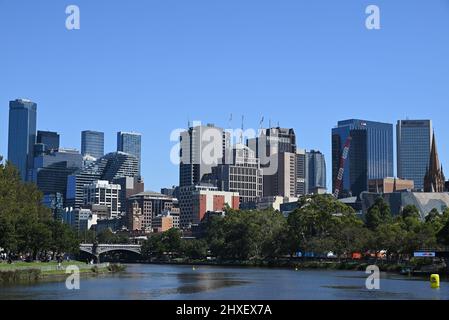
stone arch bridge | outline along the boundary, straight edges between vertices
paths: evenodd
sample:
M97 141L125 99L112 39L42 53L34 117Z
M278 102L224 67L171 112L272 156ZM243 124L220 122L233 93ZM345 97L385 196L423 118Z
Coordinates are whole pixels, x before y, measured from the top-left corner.
M119 251L126 251L138 254L139 256L141 253L141 245L129 244L80 244L80 251L87 253L95 257L98 262L100 262L100 255L108 252Z

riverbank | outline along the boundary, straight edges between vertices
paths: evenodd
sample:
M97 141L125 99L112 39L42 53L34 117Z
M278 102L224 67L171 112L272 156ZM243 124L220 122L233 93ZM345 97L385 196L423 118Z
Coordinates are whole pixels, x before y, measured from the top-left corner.
M211 266L261 268L279 268L301 270L336 270L359 271L365 271L369 265L374 265L378 266L381 272L385 272L409 275L425 276L436 273L449 278L449 268L444 264L423 263L423 260L419 261L405 262L396 262L383 260L371 261L349 260L319 259L272 260L257 260L247 261L225 260L201 260L175 259L173 260L154 260L141 262L141 263L156 264L181 265L199 266L204 265Z
M120 264L113 264L107 263L92 265L76 261L66 261L60 265L56 262L43 263L41 262L33 262L29 263L23 262L15 262L11 264L0 263L0 285L23 283L30 283L37 282L41 280L58 279L65 279L72 271L66 269L69 267L77 267L81 275L95 275L119 272L124 271L125 267Z

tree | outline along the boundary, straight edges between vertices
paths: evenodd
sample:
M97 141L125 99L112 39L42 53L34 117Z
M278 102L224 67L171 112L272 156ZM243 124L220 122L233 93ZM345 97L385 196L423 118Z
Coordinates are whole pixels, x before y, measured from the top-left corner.
M449 246L449 221L447 222L446 222L442 229L437 233L437 242L445 246Z
M376 253L382 250L387 250L387 256L389 259L395 256L397 257L403 252L406 235L406 233L401 227L398 223L383 223L379 225L374 234L374 241L372 248L375 249Z
M401 213L402 218L412 217L415 218L420 218L420 212L418 208L414 205L408 205L404 207Z
M204 240L193 239L195 240L185 240L183 243L182 247L183 255L186 257L193 259L204 259L207 255L208 249L207 242Z
M116 243L116 236L112 231L111 229L107 228L99 233L97 236L97 240L99 243L106 244L112 244Z
M344 236L342 232L344 228L362 228L362 222L356 218L355 214L353 209L339 201L330 195L316 195L312 196L302 197L299 201L299 208L290 214L287 219L288 227L288 246L290 255L297 251L311 251L317 253L325 253L338 250L342 252L347 250L351 250L347 244L351 241L349 229L345 230L346 234Z
M56 220L50 220L48 224L51 233L51 237L50 248L53 253L53 260L55 255L59 255L65 253L75 253L79 251L79 246L80 242L75 233L68 225Z
M173 228L172 228L162 233L162 238L161 240L169 253L174 254L179 253L181 250L181 231L177 229Z
M0 242L1 246L11 253L18 253L29 254L36 258L40 253L49 249L51 234L47 223L51 220L51 215L50 210L42 205L42 194L34 184L22 182L19 173L16 168L9 163L4 164L0 161L0 231L1 229Z
M384 198L378 197L375 202L368 210L366 217L366 226L371 230L375 230L381 225L390 222L392 218L391 215L391 211L389 205L382 199Z
M162 233L151 235L149 239L145 241L142 245L141 252L143 256L147 259L152 257L163 258L167 253L171 256L181 253L183 248L182 245L181 235L181 231L174 228L172 228L167 231Z
M368 245L370 237L370 230L364 227L363 222L354 215L347 215L340 217L334 217L334 228L332 228L330 233L335 242L333 252L340 255L344 254L347 256L355 252L364 252L368 249Z
M152 257L156 257L161 258L163 257L166 250L166 248L163 243L161 234L157 234L149 237L149 239L143 242L141 249L141 253L144 258L148 259Z

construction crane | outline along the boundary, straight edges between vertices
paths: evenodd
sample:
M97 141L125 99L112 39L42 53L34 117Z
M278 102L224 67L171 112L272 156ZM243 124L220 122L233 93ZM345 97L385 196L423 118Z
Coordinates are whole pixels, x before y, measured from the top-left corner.
M348 136L348 137L345 143L340 161L340 167L337 176L335 184L334 197L338 199L341 189L344 174L345 168L345 164L348 157L349 152L352 140L352 136Z

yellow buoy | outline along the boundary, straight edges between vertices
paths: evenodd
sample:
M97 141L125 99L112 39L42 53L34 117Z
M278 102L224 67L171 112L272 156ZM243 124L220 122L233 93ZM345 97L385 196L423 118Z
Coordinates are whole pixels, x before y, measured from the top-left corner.
M440 288L440 276L437 274L432 274L430 278L431 286L432 289L436 289Z

